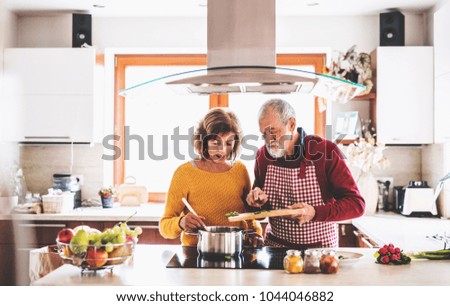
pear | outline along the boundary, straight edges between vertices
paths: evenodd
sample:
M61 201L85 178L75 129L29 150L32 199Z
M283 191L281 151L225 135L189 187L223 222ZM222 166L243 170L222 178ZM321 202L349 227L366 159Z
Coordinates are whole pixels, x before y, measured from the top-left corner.
M83 229L81 229L77 231L77 232L72 238L70 242L70 248L73 253L78 254L84 253L86 251L89 244L89 235L87 231Z

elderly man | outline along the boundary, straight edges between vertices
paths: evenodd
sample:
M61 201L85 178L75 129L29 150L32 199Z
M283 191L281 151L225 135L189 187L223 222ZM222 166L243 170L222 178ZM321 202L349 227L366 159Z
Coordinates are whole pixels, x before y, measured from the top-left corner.
M252 189L247 196L247 209L252 211L260 209L265 210L270 210L286 208L300 209L300 214L289 217L277 217L269 218L269 223L266 229L265 246L296 248L338 247L338 231L336 221L346 220L358 217L364 213L365 203L359 192L355 182L338 147L333 143L317 136L311 135L306 135L302 128L297 128L294 108L285 101L280 99L273 99L266 102L259 111L259 126L265 140L265 146L259 149L256 156L255 169L255 180Z

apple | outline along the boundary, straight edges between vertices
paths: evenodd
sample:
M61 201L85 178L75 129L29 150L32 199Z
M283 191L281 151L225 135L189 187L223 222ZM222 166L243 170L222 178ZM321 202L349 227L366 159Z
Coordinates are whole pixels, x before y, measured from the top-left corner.
M105 250L101 249L97 249L95 248L89 247L87 251L86 257L86 261L90 266L95 267L100 267L106 264L106 263L108 259L108 254Z
M75 232L70 228L64 228L60 230L57 235L57 240L62 243L70 243L70 241L75 234Z

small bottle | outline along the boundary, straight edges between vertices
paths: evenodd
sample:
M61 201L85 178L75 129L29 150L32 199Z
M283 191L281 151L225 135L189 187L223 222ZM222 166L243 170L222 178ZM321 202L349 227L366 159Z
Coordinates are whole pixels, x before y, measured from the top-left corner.
M303 260L301 256L301 252L298 250L288 250L286 251L286 255L284 258L283 264L285 272L293 274L296 273L301 273L303 270Z
M305 250L304 267L304 272L310 274L315 273L319 273L321 272L320 267L320 259L321 255L318 250L314 250L308 249L309 250Z
M42 203L42 199L39 193L33 193L32 200L33 203Z
M320 269L322 273L331 274L337 273L339 269L339 263L337 258L336 257L336 252L333 250L324 250L320 259Z

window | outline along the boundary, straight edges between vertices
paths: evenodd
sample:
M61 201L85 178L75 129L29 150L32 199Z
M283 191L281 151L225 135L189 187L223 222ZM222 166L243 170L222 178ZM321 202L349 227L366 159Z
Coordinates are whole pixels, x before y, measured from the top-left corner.
M241 122L244 134L254 134L258 139L248 141L248 149L244 148L241 152L250 174L253 178L253 161L251 157L263 143L257 124L257 111L262 104L273 95L241 95L181 96L174 93L163 83L152 85L150 95L137 96L127 99L115 94L114 131L121 138L115 144L124 154L114 161L114 184L122 184L126 176L134 176L139 184L145 185L149 191L149 201L163 202L174 170L180 165L193 158L188 150L191 143L186 136L189 129L195 128L197 123L210 108L219 106L227 107L236 112ZM128 86L149 80L153 77L167 75L177 72L206 67L206 55L116 55L115 92ZM292 103L296 109L298 125L303 126L308 133L314 133L321 136L325 135L325 112L319 113L317 97L296 95L286 96L279 96ZM277 65L295 67L320 73L325 63L325 54L283 54L277 56ZM179 134L178 143L173 142ZM173 109L179 110L176 114ZM128 139L125 144L125 135ZM126 161L125 152L128 156Z

